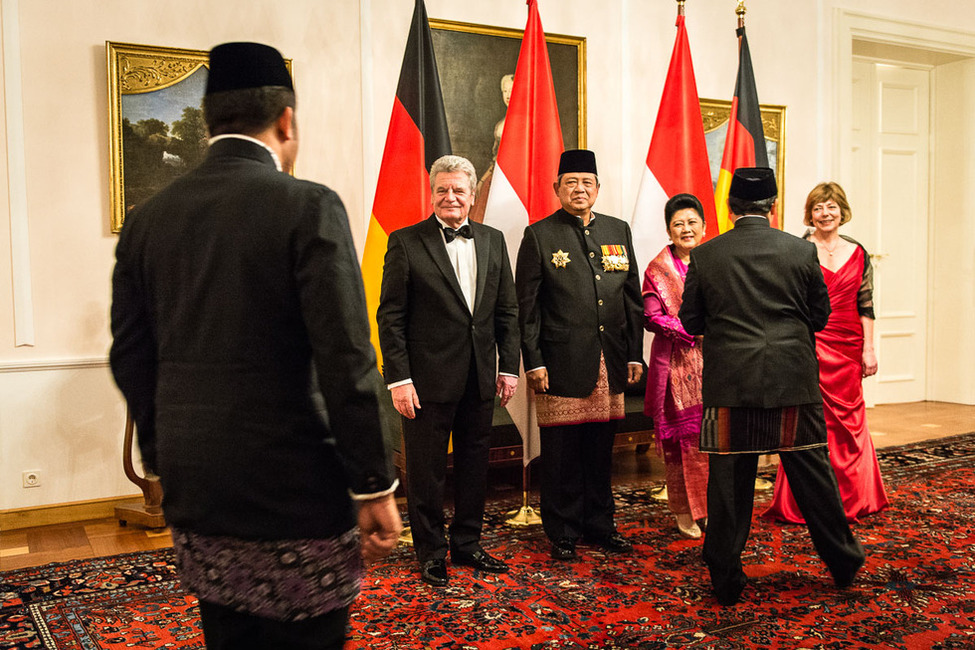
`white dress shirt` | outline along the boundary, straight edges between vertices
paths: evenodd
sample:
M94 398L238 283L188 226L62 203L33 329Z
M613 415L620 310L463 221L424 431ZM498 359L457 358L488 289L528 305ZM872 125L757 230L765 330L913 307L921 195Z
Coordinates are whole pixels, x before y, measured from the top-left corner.
M436 218L441 227L440 233L445 245L451 266L454 270L462 292L469 309L473 314L476 287L477 267L475 243L474 239L458 236L448 243L444 235L443 228L450 227L438 217ZM469 224L469 219L465 219L457 229Z

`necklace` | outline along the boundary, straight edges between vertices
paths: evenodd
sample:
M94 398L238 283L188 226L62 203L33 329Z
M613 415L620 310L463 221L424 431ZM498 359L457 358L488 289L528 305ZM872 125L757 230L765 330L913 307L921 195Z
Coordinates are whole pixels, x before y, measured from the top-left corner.
M840 244L840 240L837 240L834 244L832 248L828 247L825 242L817 240L820 245L824 248L830 257L832 257L836 248Z

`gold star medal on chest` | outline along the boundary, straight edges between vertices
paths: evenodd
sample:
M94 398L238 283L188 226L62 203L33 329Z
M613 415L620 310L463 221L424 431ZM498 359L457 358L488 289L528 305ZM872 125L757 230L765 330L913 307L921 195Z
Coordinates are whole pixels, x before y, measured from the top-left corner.
M601 259L604 271L608 272L613 271L629 271L629 261L625 245L601 245L601 251L602 255Z
M569 258L569 254L565 252L560 249L552 254L552 264L557 268L566 268L567 264L571 261Z

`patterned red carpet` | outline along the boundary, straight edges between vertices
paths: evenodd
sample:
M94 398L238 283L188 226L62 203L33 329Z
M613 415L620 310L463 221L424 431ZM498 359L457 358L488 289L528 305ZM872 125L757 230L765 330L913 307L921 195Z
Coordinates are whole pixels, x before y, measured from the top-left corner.
M917 648L932 649L975 648L975 468L975 433L883 450L880 456L893 507L857 525L855 531L868 550L867 564L852 589L836 591L813 550L804 526L781 526L756 518L744 561L750 582L738 607L722 608L713 601L700 557L700 543L679 538L664 504L649 498L647 485L617 489L620 529L637 544L634 555L614 556L583 546L581 562L568 565L552 562L542 531L509 529L492 513L483 545L512 564L512 572L503 576L481 575L466 567L451 568L451 587L438 591L418 581L409 549L399 549L390 560L372 569L352 615L350 648L506 649L511 648L607 649L708 648ZM171 552L163 550L0 573L0 648L79 650L138 648L203 648L193 597L181 591L173 569ZM491 513L501 512L501 504L492 504Z

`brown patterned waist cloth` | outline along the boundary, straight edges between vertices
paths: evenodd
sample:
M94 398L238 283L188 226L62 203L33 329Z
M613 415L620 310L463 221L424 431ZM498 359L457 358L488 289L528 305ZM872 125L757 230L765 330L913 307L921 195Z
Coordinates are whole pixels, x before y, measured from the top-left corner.
M561 426L594 422L604 422L625 418L625 405L623 393L614 394L610 392L607 371L604 358L601 352L598 378L595 388L589 396L582 398L564 397L535 392L536 415L539 426Z

